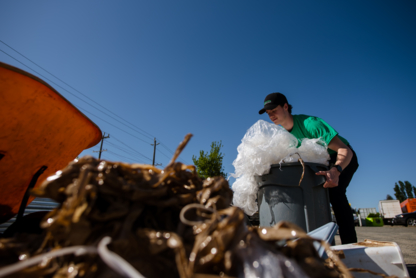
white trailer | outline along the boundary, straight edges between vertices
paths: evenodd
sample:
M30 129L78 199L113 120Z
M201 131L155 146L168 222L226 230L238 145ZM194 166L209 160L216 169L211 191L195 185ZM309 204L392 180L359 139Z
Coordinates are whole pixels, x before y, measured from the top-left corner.
M387 224L391 224L392 226L392 222L391 220L397 215L402 213L400 202L399 200L382 200L380 201L379 202L379 210L380 214L383 218L384 223Z

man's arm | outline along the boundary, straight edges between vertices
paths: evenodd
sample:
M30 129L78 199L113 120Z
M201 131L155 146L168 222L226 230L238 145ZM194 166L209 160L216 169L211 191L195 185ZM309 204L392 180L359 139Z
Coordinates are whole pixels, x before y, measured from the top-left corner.
M349 164L352 158L353 154L351 149L340 140L338 136L335 136L331 141L327 147L332 150L337 152L337 158L335 164L341 166L342 169L345 169ZM315 175L323 175L326 177L326 181L323 187L325 188L329 188L338 186L338 183L340 172L334 167L326 171L320 171Z

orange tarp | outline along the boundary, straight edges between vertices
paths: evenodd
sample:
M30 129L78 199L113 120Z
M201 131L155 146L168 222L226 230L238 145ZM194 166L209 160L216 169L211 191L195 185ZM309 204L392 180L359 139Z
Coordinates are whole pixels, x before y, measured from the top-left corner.
M0 223L4 222L16 215L27 188L34 174L43 166L47 166L46 170L38 179L35 188L39 186L45 178L64 167L85 149L89 148L100 142L102 135L101 130L90 120L50 86L38 78L24 71L0 62ZM29 202L35 198L31 197Z
M400 203L401 207L401 208L404 213L408 213L416 211L416 198L410 198Z

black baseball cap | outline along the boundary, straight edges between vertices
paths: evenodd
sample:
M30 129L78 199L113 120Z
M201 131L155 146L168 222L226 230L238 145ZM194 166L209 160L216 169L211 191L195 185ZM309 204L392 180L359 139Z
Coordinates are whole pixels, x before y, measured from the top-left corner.
M279 105L283 106L286 103L288 103L286 98L283 94L276 92L277 93L268 94L264 100L264 108L259 111L259 114L262 114L266 112L266 110L271 110L278 106Z

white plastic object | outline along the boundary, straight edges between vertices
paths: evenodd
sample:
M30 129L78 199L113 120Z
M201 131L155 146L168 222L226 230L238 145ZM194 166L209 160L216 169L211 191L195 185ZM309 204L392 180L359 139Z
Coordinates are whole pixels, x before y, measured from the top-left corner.
M349 268L359 268L391 276L394 275L398 277L410 277L399 246L394 242L387 242L368 240L363 241L365 242L333 246L330 248L333 250L343 251L338 255L344 264ZM378 277L372 274L363 272L352 272L353 276L357 278L362 278L369 277L367 278Z
M338 229L338 225L333 222L330 222L306 234L313 238L322 240L326 242L330 245L333 241L335 236ZM314 246L318 252L319 256L322 257L324 256L325 248L318 242L314 242Z

